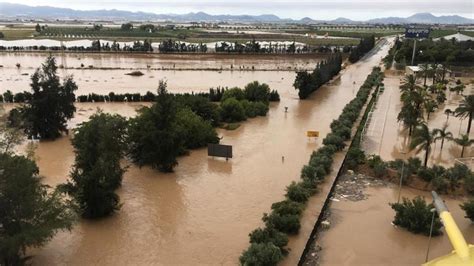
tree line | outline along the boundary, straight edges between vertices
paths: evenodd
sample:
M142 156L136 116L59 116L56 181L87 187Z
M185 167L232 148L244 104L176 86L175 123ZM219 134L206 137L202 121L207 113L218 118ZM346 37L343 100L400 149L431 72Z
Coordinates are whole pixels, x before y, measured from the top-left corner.
M85 52L89 51L98 52L104 51L107 52L153 52L152 42L146 39L142 41L134 41L132 45L125 44L121 46L117 41L101 43L101 40L93 40L90 46L72 46L68 47L64 46L46 46L42 45L22 46L0 46L0 50L4 51L8 50L13 51L32 50L37 51L59 51L66 50L64 51Z
M342 54L338 53L326 60L318 63L312 73L308 73L307 71L302 71L296 72L296 77L293 85L297 91L300 99L305 99L314 91L320 88L324 84L330 80L336 75L340 72L342 65Z
M286 247L288 240L288 235L293 235L298 233L301 226L300 222L300 218L308 200L317 190L318 185L323 182L326 175L330 173L335 153L343 150L345 146L345 142L351 138L351 130L359 116L360 112L367 101L373 88L379 85L383 77L380 68L374 68L360 88L355 98L345 106L340 116L331 123L331 132L323 140L323 146L312 153L308 164L304 166L301 172L301 181L297 182L292 182L286 189L285 200L272 204L270 214L265 213L262 219L265 224L263 228L259 228L253 231L249 235L250 246L241 254L240 263L243 265L277 265L287 255L289 251Z
M375 39L374 35L367 37L363 37L360 41L360 42L356 47L351 50L348 60L352 63L356 62L367 53L374 48L375 44Z

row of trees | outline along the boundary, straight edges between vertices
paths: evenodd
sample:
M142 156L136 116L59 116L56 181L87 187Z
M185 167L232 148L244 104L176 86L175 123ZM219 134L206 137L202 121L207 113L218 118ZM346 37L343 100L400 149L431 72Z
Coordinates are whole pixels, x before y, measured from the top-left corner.
M360 41L360 42L356 47L352 49L348 58L351 63L355 63L356 62L367 53L374 48L375 44L375 38L373 35L369 37L363 37Z
M417 41L414 61L415 65L424 63L435 64L455 65L468 66L472 66L474 61L474 42L470 40L466 41L446 40L443 39L436 41L429 39L423 39L425 40ZM408 62L411 60L412 56L414 41L411 39L404 39L401 45L397 46L396 54L394 58L396 62Z
M342 64L342 55L338 53L333 56L331 56L328 60L318 63L312 73L304 71L297 72L297 74L293 85L297 91L300 99L305 99L314 91L330 80L336 75L340 72Z
M0 46L0 51L7 51L5 50L14 51L30 50L39 51L59 51L63 50L68 51L79 51L83 52L90 51L98 52L102 51L111 52L153 52L152 42L146 39L143 41L134 41L132 45L125 44L121 45L117 41L101 43L101 40L93 40L90 46L47 46L42 45L22 46Z
M330 171L335 153L344 149L346 141L350 139L352 127L359 116L361 110L367 101L374 86L378 86L382 79L382 74L379 68L375 68L358 91L356 98L346 105L338 119L333 121L331 125L331 132L323 139L323 146L316 151L312 153L309 163L303 167L301 174L302 181L297 182L293 182L286 188L285 200L272 204L271 209L271 213L265 214L262 219L265 223L264 227L255 230L249 234L250 240L250 246L241 255L240 259L241 265L277 265L289 251L285 248L288 242L288 235L298 233L300 228L300 217L310 196L316 192L318 184L323 181L325 177Z
M206 53L207 51L207 45L202 43L198 44L186 43L172 40L172 39L162 41L159 45L159 51L163 53L167 53L188 52L193 52Z

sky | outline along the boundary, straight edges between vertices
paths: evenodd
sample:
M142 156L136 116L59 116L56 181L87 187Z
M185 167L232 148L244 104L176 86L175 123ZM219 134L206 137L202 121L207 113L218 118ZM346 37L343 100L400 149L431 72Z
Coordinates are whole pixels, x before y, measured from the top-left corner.
M123 0L93 1L89 0L20 0L10 1L6 1L34 6L43 5L58 7L64 7L82 10L113 9L132 11L143 11L163 14L168 13L182 14L201 11L211 14L230 14L234 15L243 14L255 15L266 14L274 14L282 18L288 18L299 19L305 17L316 19L334 19L340 17L344 17L356 20L365 20L373 18L393 16L406 17L418 12L429 12L435 15L458 15L474 19L474 0L363 0L297 0L293 1L263 0L209 0L203 1L181 0L129 1Z

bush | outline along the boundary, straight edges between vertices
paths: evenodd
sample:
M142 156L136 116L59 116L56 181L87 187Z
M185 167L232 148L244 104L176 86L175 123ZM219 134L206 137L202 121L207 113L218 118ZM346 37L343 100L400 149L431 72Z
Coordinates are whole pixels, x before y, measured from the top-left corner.
M243 253L239 259L242 266L243 265L248 266L271 265L277 265L278 262L283 259L283 255L279 247L276 246L272 243L269 242L265 243L252 243L248 249Z
M323 144L326 145L334 145L337 149L337 151L340 151L344 149L346 145L344 142L344 139L340 136L333 133L329 133L323 140Z
M287 192L285 196L289 199L296 202L305 203L308 199L310 195L309 191L303 187L301 183L297 183L293 181L287 188Z
M300 215L304 209L304 205L301 203L290 200L287 199L279 202L273 203L271 207L271 208L275 214L276 213L280 215Z
M373 169L376 165L383 163L385 162L381 159L381 157L377 155L370 155L367 159L367 163L369 167Z
M449 185L448 182L444 176L437 176L432 179L431 183L433 187L433 189L439 193L441 193L443 194L448 192Z
M237 99L233 98L229 98L225 100L221 103L220 109L221 119L226 122L237 122L241 121L246 120L246 118L245 111L241 104Z
M464 180L467 176L472 175L472 173L466 165L462 164L456 164L451 168L446 171L446 177L449 182L450 190L454 190L460 186L462 180Z
M406 229L411 232L416 234L420 234L429 235L430 231L432 216L431 210L435 207L431 204L427 204L423 197L419 196L411 200L404 198L402 203L394 203L390 204L392 209L396 212L393 222L396 225ZM441 235L441 230L442 224L437 214L435 214L435 220L433 225L433 229L432 236Z
M184 143L184 146L188 149L192 149L206 146L209 143L219 143L219 139L216 131L212 126L210 122L206 121L202 118L189 109L185 108L178 111L176 117L177 131Z
M259 228L255 230L249 234L250 241L248 242L257 244L262 243L271 243L276 246L279 247L283 255L286 255L288 251L284 248L287 244L288 242L288 238L286 234L280 232L272 227L266 227L263 229Z
M292 214L284 215L280 215L274 212L273 211L270 215L266 214L265 213L262 219L265 223L267 227L273 227L279 231L284 233L291 234L296 234L299 232L300 226L299 215L290 215Z
M222 94L221 102L223 102L228 99L230 98L234 98L239 101L245 99L245 94L243 90L237 87L235 87L224 91L223 96Z
M387 164L385 162L381 162L381 163L376 164L373 168L375 176L379 178L380 178L386 175L387 173Z
M469 194L474 195L474 175L470 175L466 177L464 181L464 188Z
M269 95L269 101L280 101L280 97L277 90L272 90Z
M263 102L255 102L253 103L256 113L256 115L262 116L266 116L267 113L269 109L268 105Z
M257 80L246 85L244 89L245 98L250 101L255 102L268 102L269 100L270 94L270 90L269 86L265 83L260 84Z
M242 100L240 102L245 112L245 115L250 118L256 117L257 115L257 111L254 104L251 102L247 100Z
M346 166L350 169L356 169L358 165L363 164L365 161L365 155L364 151L363 151L358 148L350 148L346 156L346 162L345 160Z
M473 223L474 221L474 200L469 200L471 201L466 202L459 206L466 212L466 216L465 217L470 219Z

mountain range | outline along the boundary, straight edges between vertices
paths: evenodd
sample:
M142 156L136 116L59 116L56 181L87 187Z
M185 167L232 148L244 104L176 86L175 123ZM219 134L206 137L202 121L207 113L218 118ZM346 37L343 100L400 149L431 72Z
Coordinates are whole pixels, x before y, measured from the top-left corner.
M299 23L306 24L323 23L346 24L368 23L373 24L411 24L415 23L420 24L474 24L474 20L456 15L448 16L436 16L429 13L418 13L406 18L400 17L389 17L372 19L364 21L356 21L341 17L333 20L319 20L307 17L297 20L285 18L281 18L272 14L265 14L256 16L252 15L213 15L202 12L182 14L159 14L147 12L133 12L113 9L107 10L77 10L66 8L59 8L47 6L32 6L0 2L0 16L4 19L14 19L18 18L31 19L61 19L96 20L144 21L152 21L195 22L233 22L256 23L260 22L265 23Z

